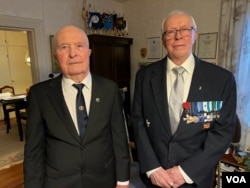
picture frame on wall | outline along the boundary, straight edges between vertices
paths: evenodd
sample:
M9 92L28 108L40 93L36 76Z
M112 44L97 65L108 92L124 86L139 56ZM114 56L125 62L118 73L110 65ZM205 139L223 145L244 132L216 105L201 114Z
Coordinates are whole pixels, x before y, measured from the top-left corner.
M54 51L53 41L54 35L50 35L50 42L51 54L52 68L52 73L60 73L60 71L61 73L60 68L57 61L54 57L53 55Z
M213 32L215 33L207 33L199 34L198 39L198 54L197 54L199 58L206 59L216 59L217 45L218 36L218 32Z
M148 39L148 59L160 59L161 57L161 38L159 37L151 37L149 38Z

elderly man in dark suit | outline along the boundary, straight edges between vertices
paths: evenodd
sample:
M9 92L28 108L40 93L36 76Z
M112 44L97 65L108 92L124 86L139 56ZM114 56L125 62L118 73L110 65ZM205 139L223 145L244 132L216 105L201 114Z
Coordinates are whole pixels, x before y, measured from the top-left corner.
M37 84L31 87L28 96L28 109L27 132L24 157L24 170L25 188L118 188L128 188L129 184L129 158L128 145L121 99L118 86L113 81L91 74L89 70L89 57L91 53L87 36L82 30L74 26L65 26L57 32L54 38L55 52L55 57L59 64L62 74L57 77ZM84 87L79 92L83 92L85 103L78 106L76 102L77 90L72 84L84 84ZM81 113L86 112L87 117L84 117L78 120L78 108ZM84 128L79 125L82 119L87 120L87 124L83 122Z
M211 188L214 173L217 162L223 155L231 142L234 131L236 104L236 85L234 77L232 73L212 63L206 62L192 54L192 47L195 41L197 34L197 28L193 17L181 11L174 11L163 21L162 30L162 35L163 43L167 51L167 56L163 59L157 62L151 64L137 72L135 86L132 117L132 122L142 179L148 187L184 187ZM178 74L174 73L178 70L182 70Z

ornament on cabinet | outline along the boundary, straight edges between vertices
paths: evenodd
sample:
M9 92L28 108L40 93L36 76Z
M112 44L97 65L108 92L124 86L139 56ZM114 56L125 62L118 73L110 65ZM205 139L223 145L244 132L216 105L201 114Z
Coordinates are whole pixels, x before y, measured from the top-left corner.
M128 35L128 24L123 15L113 10L100 11L96 10L95 6L93 6L90 4L87 5L86 0L84 0L83 3L82 13L82 17L87 28L87 34L98 34L116 36L124 37Z
M147 55L147 48L141 48L140 50L140 54L142 58L145 58Z

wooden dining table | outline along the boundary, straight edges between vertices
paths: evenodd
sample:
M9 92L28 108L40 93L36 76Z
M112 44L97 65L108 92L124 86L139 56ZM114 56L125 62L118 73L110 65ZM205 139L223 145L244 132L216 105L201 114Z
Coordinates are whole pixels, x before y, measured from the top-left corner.
M20 137L20 141L23 141L23 132L22 125L21 121L20 110L25 109L26 109L27 105L27 102L26 95L16 95L18 96L14 96L6 98L1 99L0 101L2 104L2 105L4 116L6 122L7 130L7 134L8 132L8 131L11 127L10 123L10 119L8 115L6 114L8 113L6 107L10 104L14 104L15 106L15 114L18 127L19 137Z

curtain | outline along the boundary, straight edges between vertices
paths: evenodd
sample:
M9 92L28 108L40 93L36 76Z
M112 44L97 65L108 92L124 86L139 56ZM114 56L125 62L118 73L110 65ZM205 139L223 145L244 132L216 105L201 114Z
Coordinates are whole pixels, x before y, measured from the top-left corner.
M219 52L218 64L234 73L237 84L237 114L239 118L241 126L241 135L240 148L243 150L250 150L250 89L249 85L250 77L250 17L250 0L222 0L221 9L220 25L220 29Z

